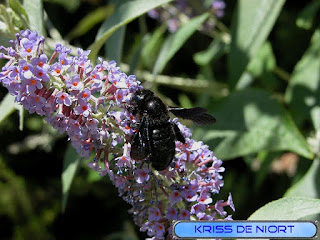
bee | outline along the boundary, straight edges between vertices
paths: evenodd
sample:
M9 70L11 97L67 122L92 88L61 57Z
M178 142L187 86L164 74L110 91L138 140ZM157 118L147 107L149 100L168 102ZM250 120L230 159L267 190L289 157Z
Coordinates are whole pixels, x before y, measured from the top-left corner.
M200 125L213 123L217 120L212 116L208 114L206 109L200 107L190 108L175 108L169 107L163 103L163 101L150 90L142 89L135 92L127 108L130 113L138 118L137 131L131 140L131 146L130 157L135 160L143 160L148 158L154 169L161 171L166 169L171 163L175 155L175 140L182 142L180 143L185 143L185 139L177 125L173 122L169 120L169 111L173 113L175 116L191 120L196 124Z

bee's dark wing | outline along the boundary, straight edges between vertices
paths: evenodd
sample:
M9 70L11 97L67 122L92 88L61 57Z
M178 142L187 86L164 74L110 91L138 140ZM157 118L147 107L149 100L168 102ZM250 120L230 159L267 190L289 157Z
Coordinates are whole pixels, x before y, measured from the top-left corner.
M138 131L137 132L133 137L132 141L131 142L131 146L130 157L135 160L142 160L146 158L149 154L150 152L148 140L149 136L147 122L146 124L145 118L143 118L139 125Z
M214 117L207 113L207 110L204 108L199 107L191 108L178 108L170 107L167 109L175 115L176 116L185 119L192 120L195 124L200 125L210 124L216 122L216 120Z

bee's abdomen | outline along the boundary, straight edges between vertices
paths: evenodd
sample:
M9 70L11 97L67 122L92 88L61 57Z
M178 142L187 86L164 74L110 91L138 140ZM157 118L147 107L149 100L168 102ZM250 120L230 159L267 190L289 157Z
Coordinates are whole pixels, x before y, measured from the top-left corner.
M166 169L170 164L174 157L175 153L175 136L170 122L166 122L165 124L160 125L153 128L151 132L151 151L150 160L154 168L159 171Z

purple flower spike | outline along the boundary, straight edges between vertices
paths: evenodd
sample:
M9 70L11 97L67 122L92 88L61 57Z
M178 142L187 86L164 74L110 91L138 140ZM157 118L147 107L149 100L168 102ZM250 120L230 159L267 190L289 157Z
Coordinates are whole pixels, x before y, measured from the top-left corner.
M122 72L114 61L107 62L99 58L99 64L93 67L88 57L89 51L78 49L77 56L70 56L71 49L65 47L60 44L56 45L52 56L47 56L44 52L44 38L39 36L35 31L26 30L16 35L16 40L10 42L10 48L0 46L0 58L8 60L0 72L0 81L8 90L10 94L15 96L15 101L20 103L31 113L36 113L45 117L45 120L60 132L67 133L72 145L82 157L88 158L94 153L94 160L86 165L102 176L107 175L118 189L120 196L133 207L129 211L133 214L134 222L153 239L173 239L172 230L172 224L174 220L232 220L231 214L227 216L227 210L236 210L230 193L227 201L219 200L214 200L223 185L223 179L220 174L225 171L221 160L217 159L207 145L202 142L191 139L191 131L185 126L179 123L177 119L172 120L179 128L185 139L185 144L176 141L176 153L172 164L166 169L160 172L156 171L148 162L148 158L136 161L130 157L131 146L130 142L137 130L134 126L139 124L139 120L128 111L128 104L136 91L143 88L133 75L129 76ZM186 0L180 0L179 11L183 8L190 14ZM173 13L177 13L177 9L171 9ZM214 8L218 9L217 2Z

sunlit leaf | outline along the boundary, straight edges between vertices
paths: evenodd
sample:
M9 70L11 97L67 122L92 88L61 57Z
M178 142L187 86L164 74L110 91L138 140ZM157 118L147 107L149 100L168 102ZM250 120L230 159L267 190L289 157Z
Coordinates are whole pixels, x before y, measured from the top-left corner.
M81 159L79 155L70 143L68 145L64 158L64 162L62 176L62 192L63 196L62 201L62 210L64 211L66 207L68 197L72 182L74 178Z
M108 55L106 55L108 59L113 60L117 62L120 62L122 53L124 39L126 30L126 26L124 25L115 32L107 41L105 46L107 54Z
M0 104L0 123L5 119L18 108L18 103L17 105L14 101L15 97L9 94L7 94L4 98Z
M275 57L273 53L271 44L267 40L260 48L255 56L250 62L247 68L248 71L256 77L261 76L264 72L268 71L272 71L276 66L276 61Z
M239 0L238 5L232 20L232 39L230 53L228 62L230 87L234 88L237 82L243 73L250 60L256 53L267 37L272 29L275 22L285 1L286 0L270 0L266 1L248 0Z
M45 36L43 16L43 1L41 0L24 0L23 2L23 6L27 13L29 21L30 28L31 30L35 30L37 31L39 35Z
M219 39L214 39L210 45L207 49L197 53L193 57L195 62L199 65L206 65L210 63L213 59L220 57L223 53L227 51L228 46L223 42Z
M14 37L15 31L15 27L12 20L13 15L12 10L9 12L6 6L1 4L0 5L0 30L7 33L7 34L11 34L11 37L8 39L10 40ZM1 36L1 43L3 43L5 47L6 46L8 45L8 41L7 40L8 36Z
M290 197L301 196L313 198L319 198L320 188L320 177L319 179L320 171L320 163L319 159L314 159L313 163L308 171L303 178L290 188L288 190L285 194L284 197Z
M250 216L247 220L298 220L306 217L312 215L320 213L320 200L311 198L301 197L291 197L287 198L282 198L278 200L269 203L259 209Z
M307 30L311 28L316 14L320 7L320 2L317 0L313 0L313 1L307 4L301 11L298 16L296 20L296 25L299 27Z
M24 16L25 17L27 17L27 13L21 4L18 0L9 0L8 2L10 7L15 11L20 14Z
M290 109L293 115L295 120L298 124L302 123L305 119L310 119L310 113L314 107L320 106L320 90L319 86L320 82L320 30L316 30L312 38L310 47L309 47L295 67L285 95L286 102L290 105Z
M284 150L294 152L308 158L314 157L304 138L299 131L288 113L268 92L256 89L246 89L232 94L214 108L212 109L213 113L217 120L214 126L210 126L210 129L203 130L199 128L197 136L201 136L202 140L211 145L215 152L215 155L224 160L243 156L264 150L269 151L280 151Z
M16 107L19 113L19 130L21 131L23 130L24 120L24 109L22 105L18 104L17 105Z
M314 128L318 131L320 131L320 106L318 105L313 107L312 108L310 112L311 116L311 118Z

